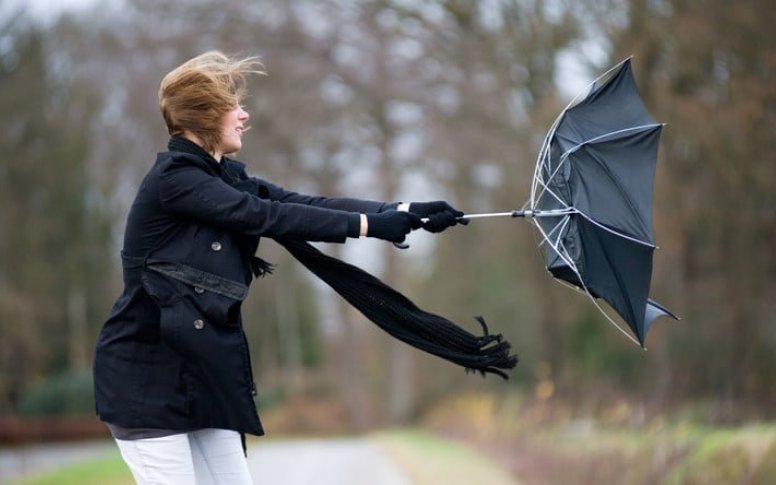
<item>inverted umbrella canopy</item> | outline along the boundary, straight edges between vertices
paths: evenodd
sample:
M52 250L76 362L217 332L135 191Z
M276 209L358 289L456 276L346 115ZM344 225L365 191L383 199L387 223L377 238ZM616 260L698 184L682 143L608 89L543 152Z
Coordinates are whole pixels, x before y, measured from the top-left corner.
M632 340L644 347L646 334L654 320L662 316L677 318L671 312L648 298L651 279L654 242L652 223L652 195L658 145L662 127L649 116L636 86L629 57L596 79L585 94L577 97L560 113L546 135L538 157L532 184L530 199L521 210L503 213L467 214L463 218L506 216L530 218L538 229L545 247L546 266L554 277L585 292L606 318ZM627 332L603 310L598 301L604 300L618 314L632 331Z
M589 93L580 101L574 100L558 117L546 137L538 158L529 209L545 216L534 219L545 241L547 267L553 276L585 291L594 299L603 299L621 316L643 348L648 327L660 316L677 317L648 298L652 271L652 258L655 247L652 224L652 192L659 139L663 125L654 121L647 112L634 81L630 59L626 59L593 83Z

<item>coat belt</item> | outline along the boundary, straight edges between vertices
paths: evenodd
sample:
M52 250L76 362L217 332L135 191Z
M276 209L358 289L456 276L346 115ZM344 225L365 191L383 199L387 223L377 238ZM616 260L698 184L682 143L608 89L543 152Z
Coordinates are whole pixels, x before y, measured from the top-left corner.
M189 285L201 288L207 291L241 301L247 297L248 287L244 284L179 263L138 257L129 256L122 253L122 260L124 269L129 270L145 268L167 276L173 279Z

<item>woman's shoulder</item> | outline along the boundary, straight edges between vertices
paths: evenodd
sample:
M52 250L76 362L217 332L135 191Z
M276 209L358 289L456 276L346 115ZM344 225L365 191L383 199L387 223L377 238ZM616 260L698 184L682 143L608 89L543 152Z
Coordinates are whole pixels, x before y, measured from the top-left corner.
M171 151L166 151L157 153L156 163L153 170L160 175L164 175L184 170L188 171L193 169L202 171L214 176L218 174L216 167L212 167L207 161L193 154L183 152Z

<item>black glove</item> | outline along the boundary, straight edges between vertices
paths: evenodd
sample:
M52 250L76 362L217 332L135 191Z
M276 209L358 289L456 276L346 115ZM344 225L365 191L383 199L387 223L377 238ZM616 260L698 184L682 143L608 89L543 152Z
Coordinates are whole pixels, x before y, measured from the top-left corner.
M367 237L373 237L393 242L403 242L406 235L413 230L421 227L421 222L420 217L412 213L392 210L389 211L366 215L368 228L367 233Z
M454 208L445 201L433 201L429 202L412 202L409 206L409 212L428 219L426 222L422 223L422 227L426 230L433 233L438 233L443 231L449 227L459 224L465 225L469 223L468 219L457 219L464 215L464 213Z
M422 227L427 231L433 233L439 233L450 227L455 225L459 222L453 213L445 211L433 213L426 217L427 221L422 223Z

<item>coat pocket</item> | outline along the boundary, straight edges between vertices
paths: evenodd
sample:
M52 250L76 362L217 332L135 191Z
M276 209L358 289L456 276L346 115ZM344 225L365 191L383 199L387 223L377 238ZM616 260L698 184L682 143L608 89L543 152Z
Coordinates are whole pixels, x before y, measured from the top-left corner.
M173 263L165 263L148 266L151 271L145 271L143 282L147 292L155 299L161 310L168 306L184 303L188 307L194 310L196 316L210 324L221 326L235 326L240 324L240 312L242 301L247 294L247 286L216 275Z

